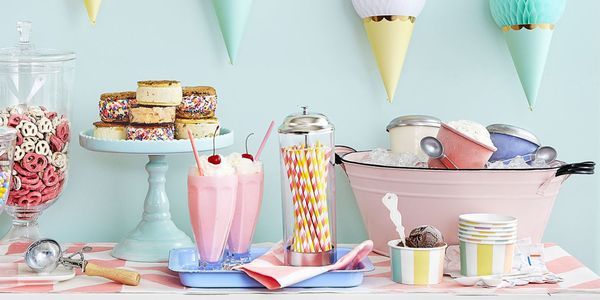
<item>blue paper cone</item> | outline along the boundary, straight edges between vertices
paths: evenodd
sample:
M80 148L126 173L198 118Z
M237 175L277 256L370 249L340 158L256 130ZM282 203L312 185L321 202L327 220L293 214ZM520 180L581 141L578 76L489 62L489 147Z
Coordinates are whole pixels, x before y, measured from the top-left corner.
M222 34L227 48L230 61L233 64L236 58L238 49L241 42L252 4L252 0L213 0L213 4L218 18Z
M504 32L504 36L512 57L517 72L529 104L530 109L533 109L536 103L546 61L554 30L550 29L537 28L531 29L522 28L518 30L511 29Z

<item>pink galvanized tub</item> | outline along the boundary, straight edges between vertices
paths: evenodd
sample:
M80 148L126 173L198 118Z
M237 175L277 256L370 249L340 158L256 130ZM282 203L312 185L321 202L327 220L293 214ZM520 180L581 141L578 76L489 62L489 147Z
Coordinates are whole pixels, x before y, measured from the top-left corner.
M540 242L543 235L557 195L562 184L571 174L593 174L594 163L569 164L554 168L518 170L473 169L467 170L424 169L380 166L361 163L366 152L355 152L349 147L339 147L335 150L338 154L337 161L346 171L368 234L374 242L375 250L380 253L388 255L387 242L398 238L395 228L389 218L389 213L380 200L387 192L398 194L398 207L402 214L404 227L408 230L423 224L433 225L441 231L448 245L458 244L458 216L467 213L494 213L518 217L518 238L532 237L533 242Z

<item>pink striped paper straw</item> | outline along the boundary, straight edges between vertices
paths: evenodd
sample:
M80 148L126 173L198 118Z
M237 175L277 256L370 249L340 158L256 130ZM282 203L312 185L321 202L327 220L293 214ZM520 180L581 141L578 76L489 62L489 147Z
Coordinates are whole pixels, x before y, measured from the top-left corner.
M275 124L275 122L273 121L271 121L270 125L265 135L257 152L255 156L255 160L258 161L259 161L261 154L263 150Z
M203 172L201 167L200 158L199 158L193 135L190 129L188 128L187 130L188 136L190 140L193 151L198 170L200 176L203 176Z

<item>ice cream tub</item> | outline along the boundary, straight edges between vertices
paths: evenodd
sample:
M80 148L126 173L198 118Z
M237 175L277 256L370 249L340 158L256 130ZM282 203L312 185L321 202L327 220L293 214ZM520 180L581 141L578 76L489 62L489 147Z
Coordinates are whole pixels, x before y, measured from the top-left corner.
M539 139L532 133L522 128L505 124L493 124L486 127L490 134L490 137L494 145L497 149L497 151L493 153L489 160L492 161L508 160L518 156L523 156L534 153L541 145Z
M414 248L398 246L400 240L396 239L388 242L389 250L390 251L392 280L399 283L413 285L421 285L438 284L442 281L445 252L447 243L440 247L430 248Z
M506 244L485 244L466 241L460 241L460 258L461 264L460 268L462 276L482 276L504 274L511 272L515 245L514 243Z
M440 127L441 121L435 117L423 115L406 115L395 118L391 121L386 128L386 130L389 134L390 144L390 150L394 153L398 154L403 153L408 153L416 155L425 155L420 148L420 142L424 137L431 136L437 136Z
M459 169L482 169L486 164L493 153L497 150L494 146L485 144L457 130L446 124L442 123L436 138L441 142L444 147L445 153L449 160L453 162ZM429 166L432 168L446 169L439 159L429 159Z
M368 152L362 151L358 152L348 147L339 147L335 150L338 154L336 161L346 173L366 230L370 239L374 241L374 249L377 253L389 255L388 241L397 238L395 226L387 216L389 212L380 200L386 193L395 193L398 197L398 208L402 213L402 221L405 228L414 228L422 224L429 224L439 229L445 238L445 242L450 245L458 245L457 228L459 215L475 212L500 214L514 216L519 220L518 238L531 237L533 243L540 243L553 208L557 196L563 183L573 174L582 173L593 174L594 163L566 164L550 168L530 169L478 169L464 170L430 169L384 166L375 165L363 162ZM583 170L579 167L585 165L587 169Z

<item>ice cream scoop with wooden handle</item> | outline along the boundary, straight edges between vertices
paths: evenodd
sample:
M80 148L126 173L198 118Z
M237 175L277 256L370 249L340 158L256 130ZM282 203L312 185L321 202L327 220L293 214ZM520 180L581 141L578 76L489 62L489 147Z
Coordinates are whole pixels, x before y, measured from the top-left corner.
M123 269L113 268L108 268L97 265L92 263L86 262L83 269L84 274L91 276L98 276L106 278L126 285L135 286L139 285L140 279L141 277L139 273L132 271Z

